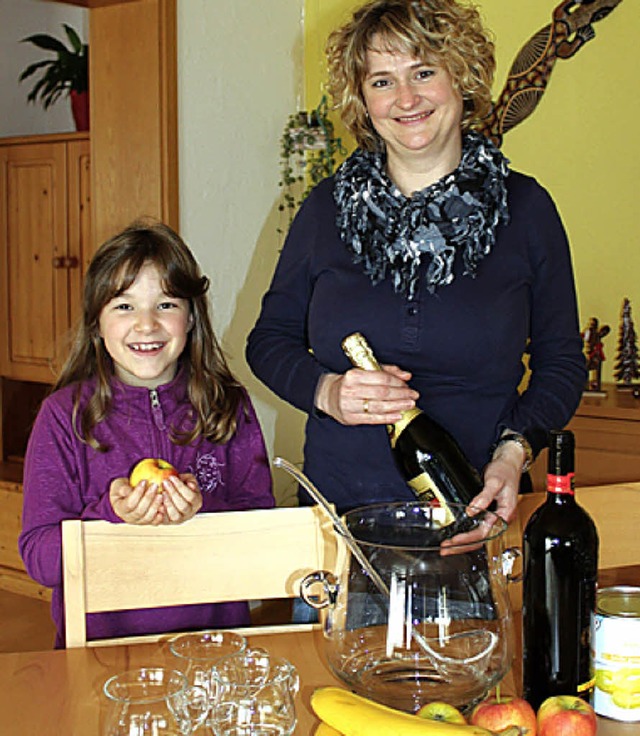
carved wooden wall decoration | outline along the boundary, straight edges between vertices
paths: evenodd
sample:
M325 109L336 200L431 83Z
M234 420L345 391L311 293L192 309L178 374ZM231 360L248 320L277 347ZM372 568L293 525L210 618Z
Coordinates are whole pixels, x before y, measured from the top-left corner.
M491 113L477 129L491 138L497 146L501 145L505 134L533 112L544 93L557 59L570 59L581 47L596 36L593 24L609 15L622 0L564 0L553 11L551 23L537 32L518 53L513 63L500 96L493 104Z

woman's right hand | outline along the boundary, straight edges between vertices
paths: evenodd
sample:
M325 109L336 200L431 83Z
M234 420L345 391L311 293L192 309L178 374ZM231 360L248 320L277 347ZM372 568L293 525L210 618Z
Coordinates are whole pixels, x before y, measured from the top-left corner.
M390 424L400 420L402 412L414 408L419 394L408 386L411 374L394 365L383 365L381 371L370 371L354 368L343 374L326 374L320 379L316 393L315 402L316 407L344 425L378 424Z
M126 478L117 478L111 482L109 494L112 507L117 516L127 523L142 525L160 525L164 520L164 510L162 494L157 484L142 481L132 488Z

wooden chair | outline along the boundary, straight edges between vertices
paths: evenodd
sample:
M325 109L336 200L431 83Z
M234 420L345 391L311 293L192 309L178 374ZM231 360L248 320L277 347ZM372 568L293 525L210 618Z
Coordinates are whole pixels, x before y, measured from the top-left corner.
M599 569L603 570L640 564L640 483L620 483L611 485L576 488L576 500L592 517L597 527L599 538ZM508 546L521 547L523 531L530 516L545 500L545 493L533 493L520 496L517 517L509 526L506 537ZM512 606L518 611L521 607L521 583L515 583L510 585Z
M159 640L162 635L94 641L86 641L86 614L94 612L198 603L298 597L300 581L309 573L318 570L335 570L338 540L328 516L317 506L200 514L182 525L153 527L95 521L66 520L62 524L62 540L67 648ZM271 628L281 631L309 629L313 624L292 624L266 628L252 627L251 633L262 633Z

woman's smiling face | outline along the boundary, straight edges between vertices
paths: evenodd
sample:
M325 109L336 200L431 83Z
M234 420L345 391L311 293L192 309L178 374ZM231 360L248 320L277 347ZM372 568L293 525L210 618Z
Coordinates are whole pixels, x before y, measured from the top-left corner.
M367 72L362 88L363 97L372 124L385 143L388 157L406 160L417 155L426 154L439 158L459 155L461 140L462 97L454 87L449 73L445 68L433 63L426 63L406 53L388 49L382 40L374 39L373 47L367 51Z
M99 329L106 349L113 361L116 376L126 384L153 388L172 380L176 373L178 361L185 347L192 319L188 300L167 295L163 289L161 276L155 264L147 262L141 268L132 284L124 291L113 298L100 310Z

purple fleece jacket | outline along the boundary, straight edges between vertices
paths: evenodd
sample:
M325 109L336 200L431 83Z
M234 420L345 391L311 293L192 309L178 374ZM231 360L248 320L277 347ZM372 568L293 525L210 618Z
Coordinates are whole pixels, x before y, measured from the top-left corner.
M201 439L187 447L171 443L170 428L189 426L192 409L187 394L184 371L180 371L173 381L154 390L129 386L114 379L112 411L95 429L96 438L111 449L102 453L79 441L72 427L73 386L66 387L54 393L43 402L30 437L25 460L23 521L19 549L29 575L38 582L53 589L51 612L57 628L55 647L64 647L64 624L61 555L61 520L74 518L99 519L121 524L109 501L109 485L114 478L128 477L135 463L143 457L161 457L169 461L182 473L190 472L196 476L203 496L202 512L274 507L269 466L259 422L247 395L245 408L239 409L237 432L224 446ZM87 635L89 639L149 633L246 625L249 621L247 602L239 602L92 614L87 618ZM93 391L93 381L82 387L82 402L86 401ZM211 575L226 573L212 570Z

